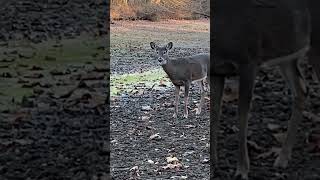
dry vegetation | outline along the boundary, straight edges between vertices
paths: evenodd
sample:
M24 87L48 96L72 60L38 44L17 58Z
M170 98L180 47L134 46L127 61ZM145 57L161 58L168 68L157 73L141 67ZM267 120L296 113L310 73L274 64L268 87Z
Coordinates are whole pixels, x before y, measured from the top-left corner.
M210 0L196 0L198 1L190 0L111 0L111 13L110 15L112 20L144 20L157 21L161 19L197 19L205 17L209 17L210 11Z

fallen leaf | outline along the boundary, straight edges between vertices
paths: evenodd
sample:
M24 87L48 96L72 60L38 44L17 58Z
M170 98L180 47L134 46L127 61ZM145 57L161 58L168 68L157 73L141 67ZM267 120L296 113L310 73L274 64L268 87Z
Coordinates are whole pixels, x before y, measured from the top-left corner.
M187 179L189 177L185 176L174 176L170 177L170 179Z
M152 106L147 105L143 106L141 108L142 111L151 111L154 110L150 107Z
M207 158L206 158L202 160L202 163L208 163L210 160Z
M179 162L178 158L176 157L166 157L167 164L168 163L175 163Z
M167 86L164 81L165 80L160 80L159 86L166 87Z
M140 168L137 166L135 166L131 168L130 171L136 171Z
M168 165L161 167L164 169L170 169L181 168L182 166L182 164L178 163L174 164L166 164Z
M175 107L174 106L172 103L168 102L164 102L163 105L165 108Z
M185 151L187 152L183 153L183 157L184 156L190 155L195 153L195 151Z
M150 116L143 116L142 115L141 120L145 121L150 119Z
M109 142L111 143L115 143L119 142L115 139L111 141Z
M185 128L189 129L190 128L195 128L197 126L193 125L185 125Z
M136 95L140 96L143 95L145 90L143 89L139 89L136 94Z
M231 128L234 133L238 132L239 131L238 126L237 128L234 124Z
M146 161L151 164L154 164L154 161L150 160Z
M160 137L159 133L157 133L155 134L150 136L149 139L150 140L157 139L161 139L161 135Z

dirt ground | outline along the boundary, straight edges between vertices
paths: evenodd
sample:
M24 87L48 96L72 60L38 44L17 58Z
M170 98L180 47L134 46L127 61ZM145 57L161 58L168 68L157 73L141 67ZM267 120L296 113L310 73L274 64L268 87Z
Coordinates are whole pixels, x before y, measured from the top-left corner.
M41 55L44 45L39 45L41 52L37 49L33 51L35 57L23 58L18 56L24 53L23 49L9 48L3 49L7 53L0 62L1 69L0 78L1 82L0 107L0 179L6 180L17 179L96 179L100 176L106 178L109 173L109 110L106 105L108 101L106 90L107 86L106 78L109 74L109 70L105 67L104 57L105 44L94 44L89 43L91 47L83 46L83 50L88 50L80 57L70 53L70 45L62 40L62 51L54 51L54 44L48 45L51 53L45 52L45 58ZM71 40L78 43L84 40Z
M173 90L172 86L161 87L161 82L155 82L152 88L144 86L138 83L127 88L144 89L134 93L124 93L111 98L111 173L114 179L209 179L209 99L206 100L206 109L198 118L193 111L188 119L183 119L183 100L180 105L180 117L176 120L172 118L173 110ZM250 178L254 180L280 180L284 179L311 180L320 179L320 134L319 129L320 119L320 91L319 84L314 82L311 77L311 67L302 62L310 93L305 105L304 119L299 128L298 141L294 148L292 160L287 169L276 169L272 167L277 152L281 146L281 142L286 131L287 121L290 115L291 94L277 69L261 69L258 75L254 98L249 123L249 153L251 164ZM113 77L123 73L142 72L158 67L152 59L149 41L155 41L162 43L173 42L175 48L170 56L179 56L209 51L209 21L203 20L201 21L172 21L151 23L142 21L133 23L123 22L116 22L111 27L111 69ZM219 148L220 168L215 179L231 179L235 172L237 159L237 97L236 81L230 79L226 84L219 139ZM195 104L199 102L199 95L197 87L193 87L191 92L192 96L189 105L190 112L195 109Z
M187 177L189 179L208 179L209 175L209 153L208 149L209 141L209 115L208 102L202 116L196 117L194 110L196 102L190 102L190 119L182 119L183 111L183 103L180 104L179 120L172 119L173 112L172 99L172 87L161 87L158 80L153 88L147 87L139 87L141 83L134 85L136 88L143 89L143 93L122 94L111 98L111 170L113 179L182 179ZM175 57L209 51L209 20L201 20L199 21L169 21L152 23L143 21L134 23L124 22L116 22L111 27L111 71L114 76L125 73L136 72L144 72L153 69L159 68L156 61L152 58L152 52L149 43L154 41L160 44L164 44L170 41L174 42L174 50L169 54ZM199 101L197 88L193 88L192 95L192 101ZM176 158L178 160L168 163L166 157ZM169 166L177 166L176 169Z
M109 100L107 90L108 84L106 80L110 72L107 62L106 54L107 46L106 42L107 38L100 33L96 23L97 19L95 16L101 16L99 21L103 24L101 28L106 27L104 14L106 3L95 1L74 0L70 1L37 1L24 0L9 2L7 6L0 8L1 19L0 42L0 162L0 180L55 180L67 180L71 179L78 180L89 180L108 179L109 171L109 110L107 104ZM85 27L89 28L93 32L86 32Z

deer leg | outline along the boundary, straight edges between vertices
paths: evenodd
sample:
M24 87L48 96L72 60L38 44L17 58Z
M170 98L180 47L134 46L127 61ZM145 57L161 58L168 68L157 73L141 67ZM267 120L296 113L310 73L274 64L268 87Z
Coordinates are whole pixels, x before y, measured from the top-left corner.
M173 118L177 118L178 110L179 100L180 86L175 86L175 103L174 101L175 105L175 111L173 115Z
M184 96L185 106L184 118L188 118L188 109L187 105L188 107L189 98L189 94L190 82L186 82L185 85L185 92Z
M210 78L208 76L206 82L207 80L207 91L210 92Z
M211 155L210 159L211 178L215 177L214 176L214 168L216 168L218 163L218 156L217 152L218 146L218 138L219 124L220 112L222 101L224 85L225 81L225 77L221 76L214 76L210 82L208 83L211 83L211 87L213 87L213 91L211 91L211 97L213 98L212 103L213 107L211 111L210 118L210 155Z
M196 114L197 115L199 115L201 112L202 106L203 108L204 98L205 93L204 88L204 81L202 80L198 82L198 83L200 90L200 96L201 94L200 102L197 109Z
M298 66L297 61L291 61L290 64L284 64L280 66L281 71L289 86L291 90L293 98L292 111L290 121L288 122L288 126L287 135L285 141L283 142L281 151L274 164L275 167L279 167L286 168L291 157L292 149L296 139L296 137L298 126L300 122L303 118L302 114L304 103L306 92L305 84L303 84L303 78L300 73L297 67Z
M202 82L204 89L205 92L209 92L209 86L210 88L209 83L209 79L208 78L204 80L202 80ZM206 85L205 81L206 83L207 81L207 87Z
M318 83L320 82L320 62L318 60L319 56L315 56L317 57L310 57L308 58L308 62L312 65L313 73L312 73L314 81Z
M252 65L248 64L250 65L243 65L239 67L240 82L239 83L239 102L238 106L239 120L239 157L237 169L235 176L239 176L243 179L248 179L248 173L250 168L250 164L248 155L247 142L248 115L250 109L253 91L254 89L257 67L256 65Z

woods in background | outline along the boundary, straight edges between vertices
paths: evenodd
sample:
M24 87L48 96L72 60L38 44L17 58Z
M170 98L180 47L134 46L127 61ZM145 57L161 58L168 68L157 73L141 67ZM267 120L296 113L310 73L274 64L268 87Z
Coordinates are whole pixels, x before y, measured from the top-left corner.
M205 17L209 17L210 11L210 0L196 0L198 1L192 0L111 0L111 11L110 15L112 20L145 20L156 21L162 19L197 19Z

